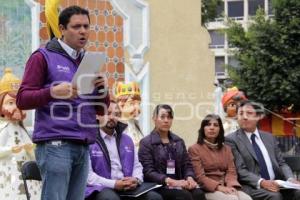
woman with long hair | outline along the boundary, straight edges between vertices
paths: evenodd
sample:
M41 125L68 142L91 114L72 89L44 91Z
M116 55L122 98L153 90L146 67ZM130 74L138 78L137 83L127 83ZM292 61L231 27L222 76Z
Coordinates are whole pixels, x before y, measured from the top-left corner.
M207 200L251 200L251 197L245 193L241 191L241 186L237 180L237 176L236 169L234 163L234 159L230 147L224 144L224 130L221 119L218 115L209 114L202 120L200 129L199 131L197 143L190 147L188 151L193 165L196 177L196 181L203 187Z

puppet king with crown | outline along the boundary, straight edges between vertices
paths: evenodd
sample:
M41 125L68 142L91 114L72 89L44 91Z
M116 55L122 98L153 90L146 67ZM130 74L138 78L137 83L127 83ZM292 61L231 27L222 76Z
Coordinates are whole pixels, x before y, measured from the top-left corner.
M138 117L140 113L140 105L141 101L140 90L138 84L135 82L126 83L118 82L115 86L114 94L116 98L117 103L121 111L121 117L120 121L128 125L127 130L125 131L133 140L136 147L138 147L139 143L139 142L143 137L140 127L138 123Z
M26 161L34 159L34 146L26 130L23 125L22 121L25 117L25 113L16 107L16 94L20 84L20 80L13 74L11 69L5 69L4 75L0 81L0 121L1 119L0 128L0 200L25 200L26 198L24 186L21 176L21 166ZM31 199L35 200L39 199L40 183L31 181L27 184L31 193Z

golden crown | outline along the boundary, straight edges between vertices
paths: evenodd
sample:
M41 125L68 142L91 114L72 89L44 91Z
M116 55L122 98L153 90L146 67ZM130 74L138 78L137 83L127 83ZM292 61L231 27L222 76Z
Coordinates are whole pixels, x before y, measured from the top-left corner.
M136 95L140 96L140 90L138 84L136 82L132 82L125 84L127 83L117 82L115 86L114 93L115 97L117 98L124 95Z
M7 68L4 70L4 74L0 81L0 94L6 92L14 91L17 92L20 86L21 80L14 75L11 68Z

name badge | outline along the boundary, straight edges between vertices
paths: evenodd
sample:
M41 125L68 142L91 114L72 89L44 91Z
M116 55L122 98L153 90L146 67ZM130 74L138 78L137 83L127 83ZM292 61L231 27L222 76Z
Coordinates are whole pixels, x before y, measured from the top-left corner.
M175 160L167 160L167 167L166 174L170 174L171 175L175 174Z

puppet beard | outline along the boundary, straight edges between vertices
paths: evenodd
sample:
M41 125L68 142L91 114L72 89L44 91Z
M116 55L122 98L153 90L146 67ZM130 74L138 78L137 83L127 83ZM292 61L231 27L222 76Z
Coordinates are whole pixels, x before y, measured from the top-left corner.
M16 108L17 109L15 109L11 112L10 112L7 110L3 109L2 112L2 116L9 120L14 121L23 121L21 120L25 119L26 115L27 114L22 111Z

